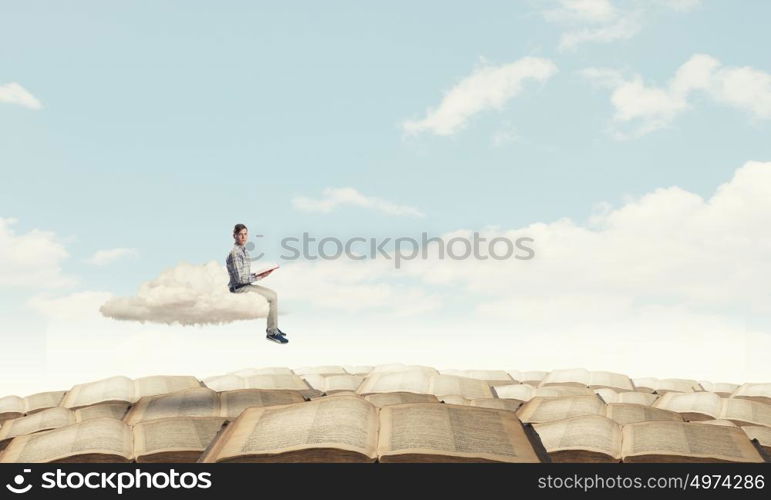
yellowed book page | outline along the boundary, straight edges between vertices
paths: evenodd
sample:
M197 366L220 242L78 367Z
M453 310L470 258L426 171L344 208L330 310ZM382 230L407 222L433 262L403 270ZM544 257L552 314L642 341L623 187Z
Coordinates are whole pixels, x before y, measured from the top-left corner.
M422 403L439 402L438 398L431 394L420 394L405 392L394 392L392 393L377 393L364 396L366 400L378 407L400 404L411 403Z
M670 379L660 379L656 388L657 392L665 392L670 391L687 393L697 391L702 391L703 389L696 380L686 379L678 379L672 378Z
M741 429L747 435L749 439L756 439L760 445L767 448L771 447L771 427L761 426L742 426Z
M550 385L543 387L538 387L534 389L533 397L563 397L570 396L593 395L595 394L593 389L586 387L563 385Z
M428 392L439 397L446 395L459 395L467 399L480 398L489 398L494 396L487 382L480 380L471 378L448 375L435 375L430 378L429 388Z
M630 378L623 374L604 371L591 371L589 374L589 381L588 385L591 387L607 387L627 391L633 391L635 388Z
M495 385L493 388L498 398L505 399L513 399L521 401L527 401L533 398L536 389L529 385L525 384L512 384L508 385Z
M479 459L506 462L540 462L528 439L521 423L511 411L433 403L417 403L382 407L380 411L380 436L378 444L378 453L380 457L418 454L437 455L471 459Z
M330 366L325 366L303 367L291 370L296 374L300 376L311 375L330 375L334 374L343 375L347 374L346 370L341 366L332 365Z
M379 365L374 367L370 370L370 374L388 373L410 371L421 371L428 375L432 375L440 373L435 368L426 366L418 365L392 364L387 364L385 365Z
M470 406L471 400L458 395L448 395L446 396L442 396L439 398L442 403L459 405L466 406Z
M13 395L0 398L0 415L4 413L21 414L25 413L25 403L24 399L18 396Z
M75 418L72 411L68 409L60 407L56 407L40 411L33 414L5 422L0 431L0 440L11 438L22 435L30 434L44 430L53 429L66 426L75 423Z
M742 423L747 423L757 425L762 425L771 427L771 405L757 401L747 399L727 398L722 398L721 404L720 418Z
M739 462L762 462L763 460L746 435L737 427L730 427L682 422L651 421L625 425L622 430L622 454L623 458L645 455L667 455L689 457L708 458Z
M550 372L537 370L533 371L530 371L523 371L519 373L519 377L513 377L517 380L521 381L522 383L526 383L526 382L539 384Z
M373 367L368 365L345 365L344 368L347 374L356 375L366 376L372 371Z
M31 395L24 398L25 402L25 412L30 413L43 409L55 407L59 405L67 391L50 391L48 392L44 392Z
M310 387L319 391L324 391L325 383L325 376L318 374L308 374L300 376Z
M133 443L133 437L129 426L118 420L105 418L92 420L49 431L24 436L14 439L0 458L3 463L43 463L63 459L82 454L108 454L122 456L128 460L132 459Z
M430 393L430 382L432 374L423 370L409 370L402 372L373 372L365 378L357 390L358 393L363 394L394 392Z
M352 375L347 374L343 375L324 375L324 392L347 391L356 391L363 381L365 377L360 375Z
M618 401L616 402L622 403L639 404L651 406L660 396L653 394L634 391L630 392L624 392L618 393Z
M635 386L636 390L646 389L652 391L656 390L659 384L658 378L652 377L641 377L639 378L633 378L632 381Z
M682 393L672 392L668 392L658 399L652 406L656 408L659 408L680 413L696 413L713 418L720 418L720 414L722 406L720 397L714 393L702 392Z
M304 391L312 388L301 378L294 374L277 374L271 375L258 374L245 377L245 388L280 390L297 390Z
M584 450L605 454L618 460L621 460L621 426L611 419L600 415L584 415L561 420L532 425L534 429L540 438L547 452L552 453L561 451Z
M440 370L440 374L445 375L451 375L480 380L484 381L492 385L501 385L515 382L513 378L504 370L469 370L447 369L445 370Z
M576 416L587 415L600 415L604 416L606 412L606 405L599 396L595 395L589 396L573 396L561 398L551 398L537 397L532 399L523 405L516 413L523 422L532 423L540 423L564 419Z
M647 405L643 405L624 403L609 403L606 408L606 416L621 425L646 421L662 420L683 422L683 419L679 413L667 410L651 407Z
M134 384L132 380L123 376L117 376L88 383L76 385L69 391L61 402L61 406L68 408L74 408L93 405L97 403L119 401L132 402L136 401L134 397Z
M551 371L540 383L540 387L542 387L553 384L564 385L574 385L589 386L590 374L588 370L581 368L576 368L574 369L560 369Z
M204 385L211 389L219 392L224 391L244 389L246 388L246 379L236 375L228 374L230 375L224 375L211 377L204 379Z
M140 378L134 380L135 388L135 401L147 396L152 396L169 393L191 388L196 388L201 387L200 381L196 378L192 376L149 376Z
M257 407L276 406L304 402L303 396L298 391L276 390L245 389L241 390L220 392L220 416L233 419L239 416L246 408Z
M509 399L489 398L470 399L469 404L472 406L505 410L512 411L516 411L521 406L522 402Z
M119 420L123 419L130 405L127 403L103 403L75 410L74 414L77 422L82 422L98 418L114 418Z
M259 375L295 375L295 373L290 369L286 367L265 367L261 368L249 368L236 371L230 374L238 376L245 378L252 376Z
M226 419L221 417L173 417L164 419L138 423L133 429L134 435L134 453L136 457L163 452L186 451L194 451L203 452L218 433Z
M703 424L708 425L719 425L733 427L738 427L735 423L729 420L719 419L712 420L707 420L692 422L693 423Z
M210 389L199 386L199 388L189 389L172 393L142 398L129 412L125 418L126 424L133 425L139 422L163 418L189 416L210 417L220 416L220 404L218 394Z
M703 382L700 381L700 386L701 384L705 391L717 393L724 397L728 397L732 394L740 387L739 384L727 383L715 383L709 384L709 388L705 387Z
M619 399L618 393L614 390L609 388L597 388L599 389L594 389L594 393L599 395L603 400L606 404L609 403L617 403Z
M735 390L732 397L741 398L751 398L771 403L771 383L745 383Z
M232 429L222 437L226 440L216 447L215 455L206 461L215 461L252 454L275 454L314 448L332 448L360 453L374 460L376 456L376 448L378 429L377 408L366 400L356 396L338 396L318 399L307 402L275 407L253 408L245 410L237 420L231 424Z

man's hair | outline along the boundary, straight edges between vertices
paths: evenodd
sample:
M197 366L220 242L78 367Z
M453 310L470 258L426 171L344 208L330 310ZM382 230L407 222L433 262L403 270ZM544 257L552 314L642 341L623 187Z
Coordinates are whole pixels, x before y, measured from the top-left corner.
M247 228L244 224L240 224L240 223L234 226L233 232L233 236L234 236L243 229L247 229Z

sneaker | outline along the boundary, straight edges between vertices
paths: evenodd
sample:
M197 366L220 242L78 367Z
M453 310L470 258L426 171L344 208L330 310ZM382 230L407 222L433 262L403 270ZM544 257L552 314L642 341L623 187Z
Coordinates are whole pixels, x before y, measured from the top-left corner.
M279 329L280 328L276 328L272 330L270 329L266 329L266 334L270 335L271 334L275 334L284 337L286 337L287 334Z
M289 342L285 337L277 333L273 332L274 333L269 333L266 335L266 339L280 344L285 344Z

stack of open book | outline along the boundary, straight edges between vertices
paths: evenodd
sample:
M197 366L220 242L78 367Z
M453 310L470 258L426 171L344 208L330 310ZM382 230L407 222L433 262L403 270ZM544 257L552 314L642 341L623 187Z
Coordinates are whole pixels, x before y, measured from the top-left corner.
M116 377L77 385L69 390L0 398L0 462L561 462L760 462L771 460L771 383L732 384L680 379L632 379L622 374L580 369L523 372L512 370L439 370L424 366L386 365L376 366L248 369L200 380L191 376L156 376L134 379Z

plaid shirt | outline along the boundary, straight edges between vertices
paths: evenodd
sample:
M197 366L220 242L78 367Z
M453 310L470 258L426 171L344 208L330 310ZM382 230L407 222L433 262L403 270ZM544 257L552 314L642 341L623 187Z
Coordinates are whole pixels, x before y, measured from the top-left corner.
M244 245L242 246L236 244L226 259L227 268L230 278L228 286L232 287L236 285L243 285L248 284L255 279L250 272L250 257Z

